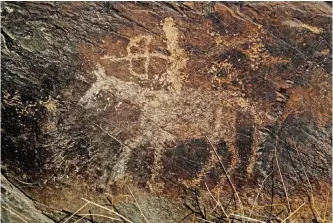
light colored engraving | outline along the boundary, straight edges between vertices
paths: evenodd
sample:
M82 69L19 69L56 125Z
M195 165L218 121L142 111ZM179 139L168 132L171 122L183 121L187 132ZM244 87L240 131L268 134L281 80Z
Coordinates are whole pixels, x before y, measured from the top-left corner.
M123 57L117 57L110 55L105 56L100 59L107 60L109 60L115 62L121 62L128 61L129 63L129 70L131 75L136 76L142 79L143 80L148 80L148 69L150 61L150 58L154 57L159 58L166 60L170 59L169 58L169 57L159 53L149 53L149 49L148 46L150 45L152 36L147 35L140 35L131 39L126 49L127 49L127 56ZM138 73L133 70L133 60L135 59L145 59L144 68L145 72L143 73ZM132 52L132 50L138 48L140 49L142 47L141 51L144 51L142 52ZM141 41L145 42L143 47L139 45Z
M312 26L308 24L306 24L296 19L294 20L287 20L283 22L283 25L289 26L295 28L306 29L312 32L313 33L317 34L321 34L323 31L323 29L315 26Z
M186 54L183 49L179 47L178 41L179 37L178 31L172 18L166 18L163 24L163 29L166 35L168 48L171 54L171 58L170 58L172 62L171 69L168 70L168 76L172 83L174 83L173 87L176 91L180 90L180 89L182 85L181 83L186 79L187 75L183 73L181 73L181 70L186 67L186 66L188 59L186 56Z
M155 58L163 59L168 63L167 70L162 81L170 87L157 89L140 85L140 81L135 80L131 81L122 80L116 75L112 75L112 67L105 67L96 63L96 70L92 73L96 77L96 81L80 100L79 104L87 109L95 109L100 102L97 96L101 92L110 92L118 103L130 103L135 109L140 111L139 117L135 123L136 132L126 139L124 143L135 149L147 145L153 146L155 150L154 161L154 169L158 171L163 168L162 156L166 143L171 143L175 141L184 140L209 136L213 143L217 143L224 139L232 155L232 160L229 168L234 169L239 162L235 142L236 134L235 123L238 111L242 110L255 116L255 122L259 125L265 115L265 111L260 104L247 101L240 92L229 90L218 91L202 88L195 89L183 86L185 81L190 81L190 76L185 71L188 59L186 52L179 45L180 35L172 18L168 18L163 21L162 26L166 39L166 44L169 54L163 55L149 51L149 46L154 40L150 35L140 35L132 38L127 46L127 55L123 57L116 57L112 55L106 55L101 59L116 62L124 61L129 68L130 74L148 82L152 81L151 86L157 83L148 77L154 76L149 70L150 63ZM207 164L198 174L198 178L187 184L192 186L198 184L216 163L215 159L212 155ZM143 73L134 72L133 61L141 58L145 59ZM116 136L120 132L127 130L121 127L114 127L114 123L103 123L106 128L109 126L110 133ZM159 185L153 183L157 178L157 172L153 171L150 182L151 189L157 191L163 188L163 182ZM110 182L126 175L124 169L111 170L118 176L113 176L106 181ZM130 152L126 151L122 156L122 166L130 159ZM111 103L107 106L118 106Z

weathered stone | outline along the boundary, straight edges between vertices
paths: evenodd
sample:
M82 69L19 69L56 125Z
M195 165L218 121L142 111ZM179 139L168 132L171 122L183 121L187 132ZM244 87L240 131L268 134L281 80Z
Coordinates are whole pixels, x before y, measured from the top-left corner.
M292 218L299 222L331 220L331 157L332 85L331 81L332 57L332 6L324 2L267 2L224 3L185 2L2 2L1 52L2 108L2 170L17 187L30 197L48 207L47 212L59 220L67 213L75 212L83 203L82 197L104 204L110 196L118 210L134 222L144 221L127 187L131 187L149 222L176 222L190 214L184 221L191 221L194 216L217 222L225 215L219 210L211 213L215 204L207 190L220 199L229 214L241 205L235 198L236 189L243 204L246 217L251 215L264 221L278 217L283 219L305 202L301 209ZM256 208L251 212L255 199L259 205L285 204L272 208ZM33 185L25 188L16 178ZM51 210L62 210L56 215ZM256 199L259 189L263 193ZM106 218L94 221L106 222Z
M17 188L13 185L2 175L1 176L1 222L13 223L20 222L28 222L45 223L49 223L54 222L48 218L39 211L34 205L33 201L29 198Z

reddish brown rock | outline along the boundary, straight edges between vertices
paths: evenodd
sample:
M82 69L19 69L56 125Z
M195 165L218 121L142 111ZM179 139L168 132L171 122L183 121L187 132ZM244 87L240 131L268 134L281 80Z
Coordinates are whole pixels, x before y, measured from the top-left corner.
M84 204L80 197L88 198L99 203L112 202L118 211L135 223L144 221L131 194L135 194L147 219L151 222L177 222L183 219L189 222L198 217L215 222L228 219L221 209L214 209L218 196L229 218L240 218L232 213L267 221L287 218L292 212L297 211L289 218L299 222L331 220L331 157L332 85L331 81L332 45L332 6L324 2L313 3L285 2L254 3L164 2L55 2L3 2L2 25L2 171L13 183L31 198L45 205L38 207L50 217L58 221ZM26 187L23 182L34 185ZM92 211L102 211L95 207Z

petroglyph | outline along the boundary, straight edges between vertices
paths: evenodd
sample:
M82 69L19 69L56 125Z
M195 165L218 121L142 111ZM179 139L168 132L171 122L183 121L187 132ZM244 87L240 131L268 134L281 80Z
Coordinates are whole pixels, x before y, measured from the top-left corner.
M131 137L126 138L125 143L135 149L147 145L154 147L154 169L158 171L162 168L162 159L166 144L180 139L184 140L203 137L208 134L213 142L217 144L222 138L226 142L228 149L232 155L230 169L234 169L238 162L237 152L235 148L236 131L235 126L237 111L242 110L252 114L254 124L259 125L270 117L266 116L265 110L257 103L251 103L238 91L225 90L219 91L202 88L196 89L183 86L185 81L191 84L191 76L184 71L188 60L187 54L179 45L180 34L172 18L166 18L162 24L162 29L165 33L167 49L170 55L157 52L150 52L149 47L153 40L151 35L139 35L131 39L126 48L127 55L123 56L105 55L100 59L115 62L119 62L124 66L129 66L129 74L140 79L131 81L120 79L120 74L112 76L112 66L104 67L98 63L92 74L96 77L96 81L80 100L79 104L88 109L95 109L99 112L112 112L112 106L121 110L120 104L129 103L126 109L118 112L125 113L132 109L139 112L138 119L134 122L119 118L115 122L130 123L128 129L123 125L118 126L114 123L104 123L106 129L114 135L125 132L131 132ZM194 179L187 180L186 184L191 186L198 185L205 174L217 163L212 155L208 160L207 164ZM157 58L168 64L166 71L160 76L150 71L151 61ZM111 103L103 105L105 109L99 110L97 105L101 104L98 95L105 91L116 99L116 106ZM125 170L119 168L104 175L113 173L113 177L107 179L110 181L118 178L123 175ZM125 150L122 155L121 166L130 159L130 151ZM141 69L135 66L135 60L142 60ZM155 84L161 83L168 88L154 88ZM147 86L142 86L139 81L147 81L151 83ZM156 172L151 175L153 182L156 177ZM227 68L231 69L233 65L228 63ZM159 185L154 183L156 189ZM106 69L111 69L107 73ZM132 129L136 129L135 134ZM135 71L140 69L142 72Z
M168 50L169 50L171 54L171 58L170 58L172 62L171 69L168 70L168 76L172 83L174 83L173 87L176 91L180 89L181 87L181 83L187 76L186 74L182 73L181 72L182 69L186 67L187 60L188 60L185 53L183 49L181 49L178 45L179 34L174 22L172 18L166 18L164 23L163 24L163 29L166 35L167 41Z
M239 213L239 201L233 199L234 192L219 161L219 157L243 203L245 213L252 205L259 205L252 214L253 218L264 220L264 215L277 215L283 219L289 216L282 206L275 206L273 211L265 206L272 204L285 204L287 191L293 209L300 206L311 190L315 192L313 199L326 201L316 203L319 215L313 213L308 202L291 220L311 222L326 213L327 220L332 218L329 209L331 188L331 101L332 97L331 70L331 5L324 3L254 3L241 4L229 2L210 5L201 2L90 2L43 4L30 3L20 4L4 3L2 42L4 63L2 67L3 170L5 175L20 189L35 201L38 209L53 219L60 219L67 213L73 213L81 206L83 197L102 205L110 203L118 208L122 215L136 222L143 220L127 187L131 189L149 222L167 222L190 221L197 216L186 216L189 210L208 210L207 221L221 219L225 215L219 210L209 213L215 205L209 194L220 200L227 213ZM215 153L207 139L208 137L216 149ZM96 215L96 222L106 222ZM3 220L9 223L12 215ZM277 159L281 169L276 168ZM283 175L283 185L279 172Z
M302 23L301 21L294 19L296 20L288 20L283 22L283 25L285 25L295 28L299 28L306 29L316 34L320 34L324 31L322 29L315 26L312 26L308 24Z
M150 59L153 57L159 58L165 60L166 63L168 59L169 60L168 56L158 53L149 53L148 45L149 46L150 45L152 36L147 35L139 35L139 36L132 38L126 49L127 51L127 56L123 57L116 57L112 55L108 55L101 58L101 59L106 60L108 60L112 62L125 62L125 61L129 62L129 71L131 75L136 76L144 80L148 80L149 75L148 74L148 68L150 63ZM142 73L135 72L133 66L133 60L139 60L141 59L145 60L144 61L144 72Z
M130 39L130 41L126 48L127 55L123 57L119 57L112 55L107 55L100 58L103 60L107 60L110 64L119 62L125 66L128 64L128 68L130 75L137 77L143 81L151 81L151 87L157 82L163 87L173 91L173 93L178 93L182 86L182 83L186 77L182 69L186 67L187 57L185 53L178 45L178 40L179 36L178 31L172 18L166 18L162 25L166 38L167 48L168 52L166 53L171 55L166 55L160 52L149 52L149 48L152 41L152 36L148 35L139 35ZM157 63L166 65L167 69L165 70L151 70L150 68L154 62Z

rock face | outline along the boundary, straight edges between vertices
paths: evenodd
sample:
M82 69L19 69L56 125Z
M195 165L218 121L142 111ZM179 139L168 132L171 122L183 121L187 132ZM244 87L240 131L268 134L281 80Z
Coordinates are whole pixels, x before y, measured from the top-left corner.
M82 197L104 204L111 196L113 206L134 222L174 222L204 219L217 222L242 215L266 221L289 218L297 222L324 221L331 218L331 172L332 89L331 76L332 50L332 6L324 2L313 3L283 2L257 3L128 2L124 3L112 2L2 2L1 52L2 108L2 170L25 194L42 204L39 208L57 221L63 221L84 204ZM113 222L104 218L92 220L85 218L86 222ZM218 197L223 207L215 209Z
M28 222L45 223L49 223L54 222L48 218L44 215L38 210L36 208L30 198L26 197L21 191L14 186L3 176L1 176L1 191L2 195L1 200L1 222L13 223L20 222Z

